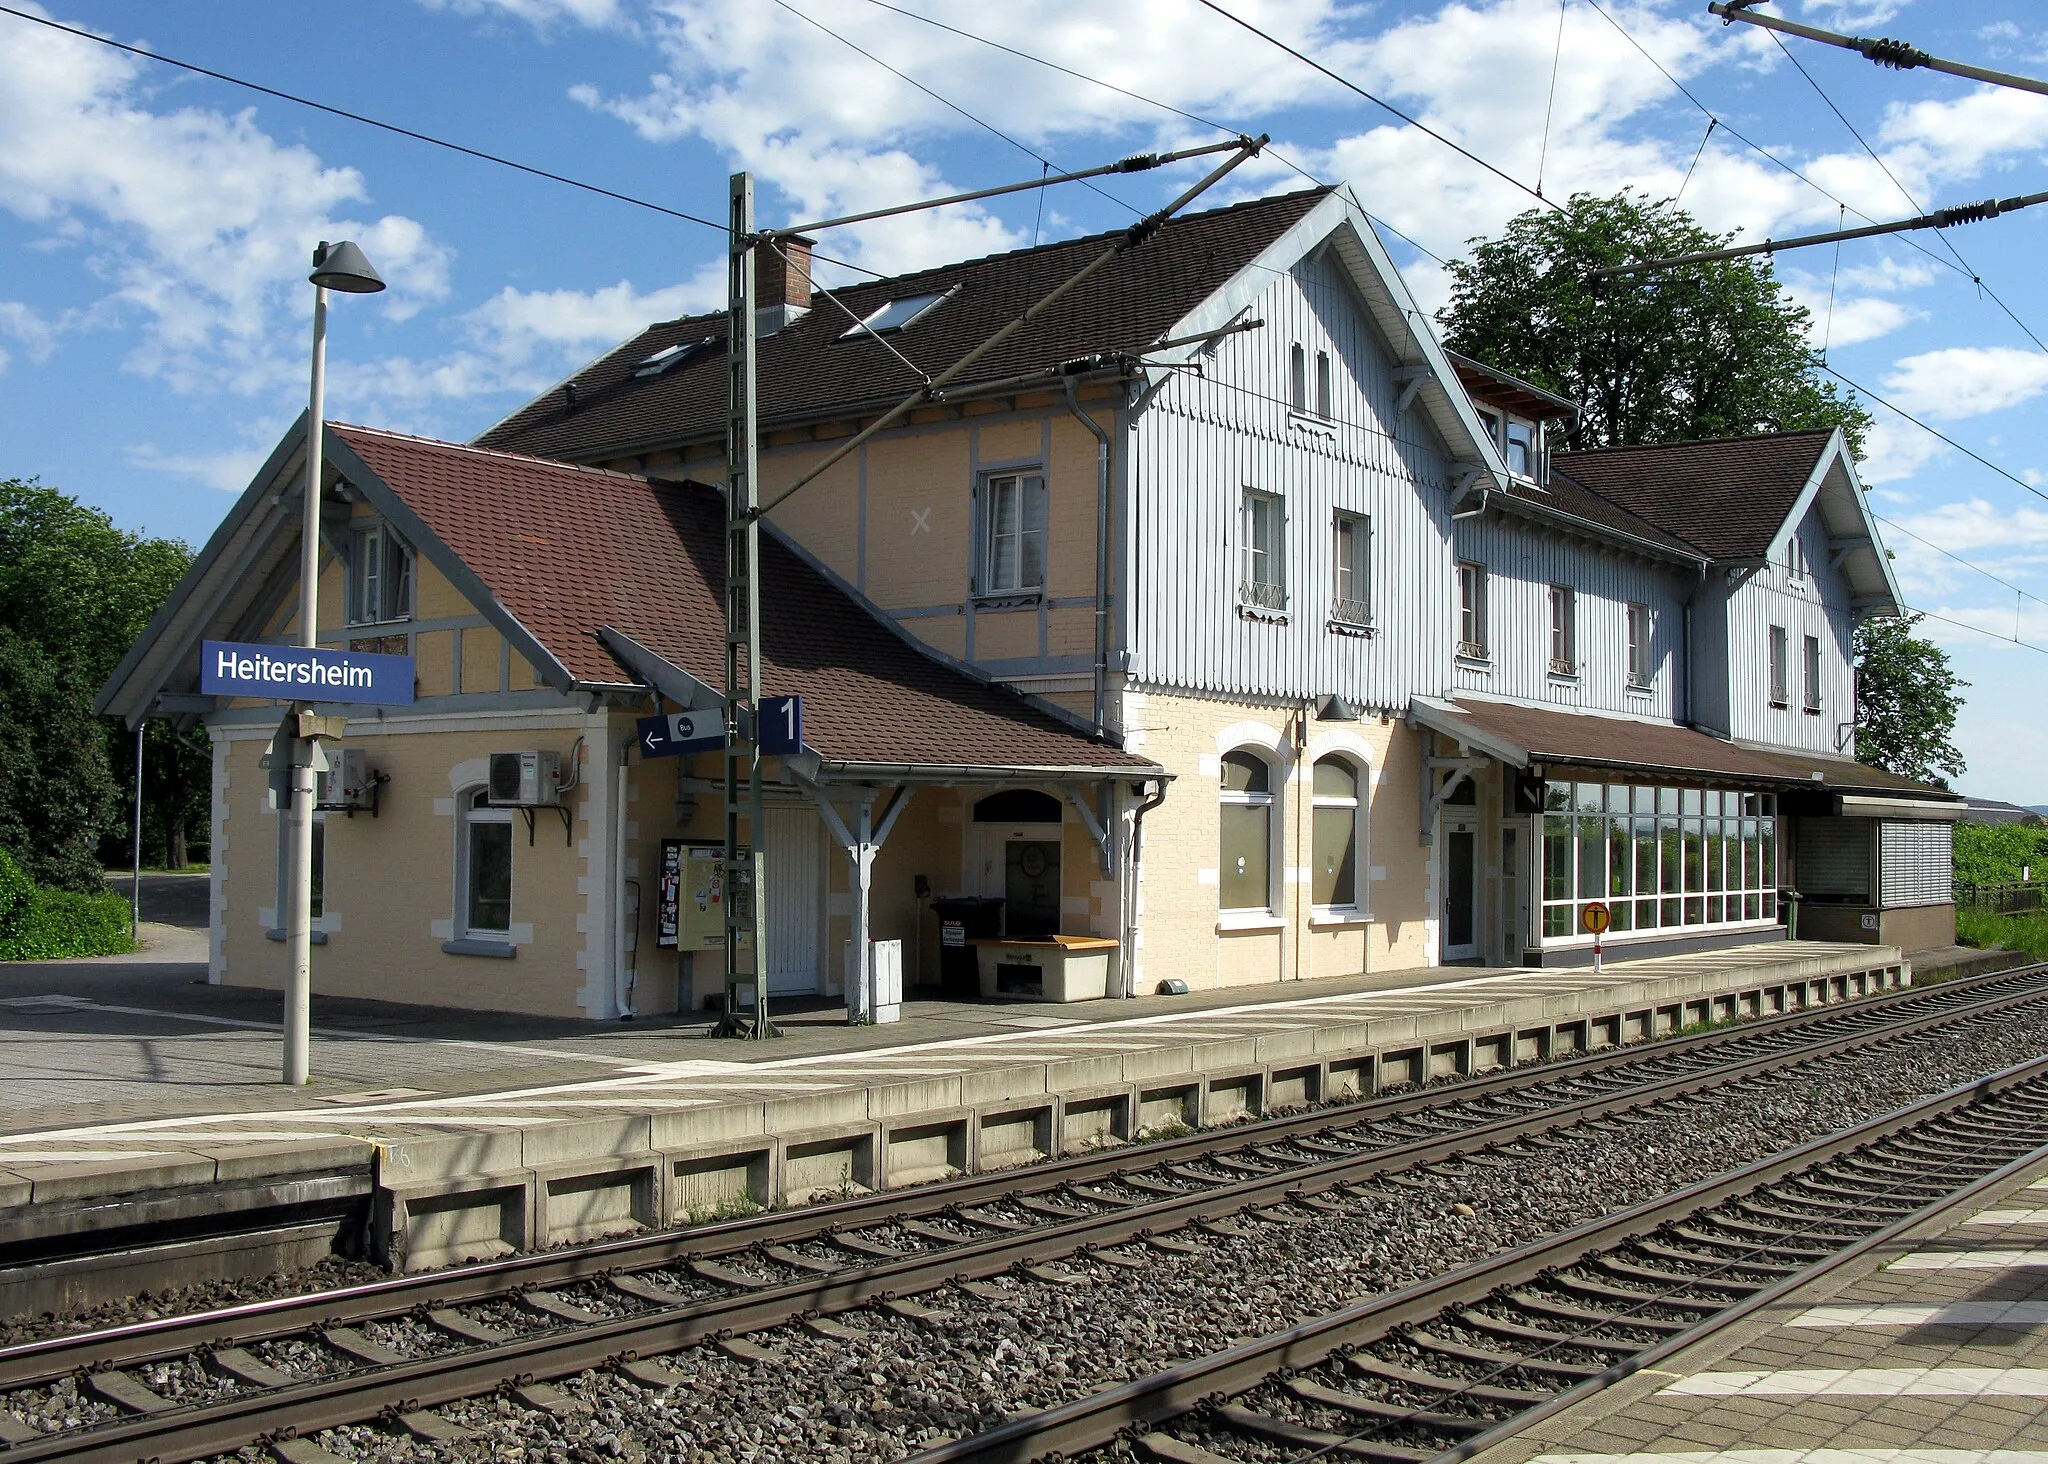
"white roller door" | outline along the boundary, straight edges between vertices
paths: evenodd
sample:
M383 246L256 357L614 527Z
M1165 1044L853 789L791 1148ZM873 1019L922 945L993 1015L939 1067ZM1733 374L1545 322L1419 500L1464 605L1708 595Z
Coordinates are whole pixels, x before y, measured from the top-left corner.
M821 820L810 807L770 807L765 811L765 872L769 991L772 995L810 993L823 990L820 956L824 842Z
M1953 898L1953 827L1948 822L1884 822L1880 827L1881 905L1890 908L1950 903Z

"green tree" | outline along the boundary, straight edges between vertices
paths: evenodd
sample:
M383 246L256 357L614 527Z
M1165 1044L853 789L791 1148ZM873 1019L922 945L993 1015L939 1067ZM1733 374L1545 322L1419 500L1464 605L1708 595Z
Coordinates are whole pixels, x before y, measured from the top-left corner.
M1625 190L1611 197L1575 194L1561 210L1534 209L1513 219L1498 240L1473 239L1471 258L1451 262L1452 297L1439 316L1448 348L1576 400L1582 413L1566 430L1568 445L1578 450L1840 425L1858 452L1871 419L1852 395L1842 393L1816 369L1808 342L1809 313L1784 295L1767 259L1729 260L1599 280L1591 272L1602 267L1720 247L1734 237L1705 230L1675 203Z
M190 563L190 551L182 542L123 532L107 515L37 481L0 480L0 840L40 883L86 892L100 889L100 857L111 844L117 856L127 848L124 786L133 786L132 736L91 715L91 700ZM153 754L145 757L144 801L172 845L181 843L195 813L204 818L204 754L164 729L149 732Z
M1856 753L1859 761L1901 776L1947 785L1943 774L1960 777L1966 770L1965 760L1951 739L1964 700L1960 693L1968 684L1955 675L1944 650L1913 633L1924 617L1916 614L1902 618L1866 620L1856 628L1855 651L1858 660Z

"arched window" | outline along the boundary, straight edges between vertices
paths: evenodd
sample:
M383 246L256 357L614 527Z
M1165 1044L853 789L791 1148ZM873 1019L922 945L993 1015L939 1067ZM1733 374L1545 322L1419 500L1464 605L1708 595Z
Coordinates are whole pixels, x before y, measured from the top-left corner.
M486 788L475 788L458 799L461 816L458 843L457 912L460 935L507 937L511 929L513 847L512 808L490 806Z
M1314 763L1312 790L1312 900L1316 907L1355 910L1362 906L1358 869L1365 807L1359 770L1348 759L1328 755Z
M1272 903L1271 865L1273 800L1270 766L1255 753L1239 750L1224 754L1221 760L1219 899L1223 910L1268 910Z
M1304 413L1307 409L1307 370L1305 349L1301 343L1297 342L1291 345L1289 368L1289 405L1295 411Z

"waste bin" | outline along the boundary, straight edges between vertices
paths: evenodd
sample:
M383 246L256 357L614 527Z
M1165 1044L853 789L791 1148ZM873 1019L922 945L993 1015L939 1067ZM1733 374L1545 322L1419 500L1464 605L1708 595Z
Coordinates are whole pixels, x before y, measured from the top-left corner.
M1002 933L1004 900L1000 897L941 897L932 903L939 923L941 996L948 999L975 1000L980 996L979 960L973 940L998 938Z

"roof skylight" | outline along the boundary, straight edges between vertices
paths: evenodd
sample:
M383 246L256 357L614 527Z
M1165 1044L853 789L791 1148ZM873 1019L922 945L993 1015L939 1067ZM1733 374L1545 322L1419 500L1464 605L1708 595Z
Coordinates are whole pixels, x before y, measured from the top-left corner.
M650 377L659 375L700 356L717 343L714 337L706 337L698 340L671 345L653 353L639 362L633 373L635 377Z
M887 302L861 321L841 333L840 340L865 334L878 335L902 330L927 314L947 298L948 291L900 298Z

